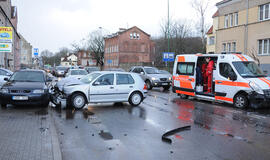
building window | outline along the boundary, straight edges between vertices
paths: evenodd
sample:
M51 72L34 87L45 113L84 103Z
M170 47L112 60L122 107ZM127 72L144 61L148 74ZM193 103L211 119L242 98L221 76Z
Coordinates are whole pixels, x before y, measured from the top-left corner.
M229 18L228 20L228 15L225 15L225 21L224 25L226 25L223 27L227 28L228 26Z
M226 52L226 43L224 43L222 44L223 48L223 50L222 48L223 52Z
M235 19L234 26L238 26L238 13L237 11L234 15L234 21Z
M210 45L214 45L215 43L215 38L216 37L213 36L209 37L208 45L209 44Z
M228 51L229 52L231 52L231 43L227 43Z
M130 39L133 39L133 35L134 34L130 33Z
M266 4L259 6L259 17L262 22L262 20L266 20L270 19L270 12L269 11L270 3L269 3L267 4Z
M229 15L230 23L230 27L234 26L233 25L233 14L231 14Z
M269 55L270 53L270 39L265 39L263 40L259 40L258 45L258 55Z
M136 39L137 35L134 31L133 35L133 39Z
M236 42L232 42L232 52L236 52Z

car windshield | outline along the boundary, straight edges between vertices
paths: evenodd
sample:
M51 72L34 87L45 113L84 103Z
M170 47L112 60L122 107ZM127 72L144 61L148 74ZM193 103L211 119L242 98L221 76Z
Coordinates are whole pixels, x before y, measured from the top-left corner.
M25 82L45 82L44 75L42 72L32 71L18 71L20 72L15 72L11 78L10 77L10 81Z
M266 77L266 76L261 70L257 64L253 62L233 62L233 64L237 71L242 77L247 78L262 77Z
M66 70L68 68L66 67L56 67L57 70Z
M88 73L84 70L71 70L71 75L86 75Z
M171 74L167 71L163 70L159 70L159 73L164 74Z
M91 83L92 81L100 75L102 74L99 73L94 73L87 75L83 77L80 81L87 84Z
M154 68L145 68L146 73L149 74L159 74L160 73L158 69Z

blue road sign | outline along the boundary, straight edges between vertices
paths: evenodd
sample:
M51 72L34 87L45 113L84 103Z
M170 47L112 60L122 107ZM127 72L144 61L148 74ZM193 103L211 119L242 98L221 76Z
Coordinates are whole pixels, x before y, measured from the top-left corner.
M174 53L172 52L164 52L163 55L163 61L166 62L173 62L174 60Z
M34 55L37 56L38 56L39 50L38 48L34 48Z
M112 60L107 60L107 63L110 64L112 63Z

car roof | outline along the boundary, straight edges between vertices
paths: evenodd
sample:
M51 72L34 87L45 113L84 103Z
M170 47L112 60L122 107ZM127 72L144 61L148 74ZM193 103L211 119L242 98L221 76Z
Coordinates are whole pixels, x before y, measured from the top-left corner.
M0 69L10 73L11 73L13 72L9 70L4 68L0 68Z
M126 72L120 71L95 71L90 74L95 73L105 74L110 73L115 73L124 74L122 73L131 74L135 74L131 72L128 72L124 71Z

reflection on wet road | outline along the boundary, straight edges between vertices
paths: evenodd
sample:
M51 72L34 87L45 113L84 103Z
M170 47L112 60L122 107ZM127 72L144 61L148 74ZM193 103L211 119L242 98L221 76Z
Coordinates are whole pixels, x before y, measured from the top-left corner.
M214 104L207 102L192 99L184 100L169 92L164 92L154 89L140 106L134 107L127 104L91 104L82 111L54 109L54 116L59 133L62 149L64 159L170 159L200 159L269 159L270 155L269 149L270 145L270 114L269 109L259 110L255 111L251 110L238 110L229 105L221 104ZM183 132L176 133L170 137L172 144L168 144L161 141L161 136L168 131L191 124L191 130Z

